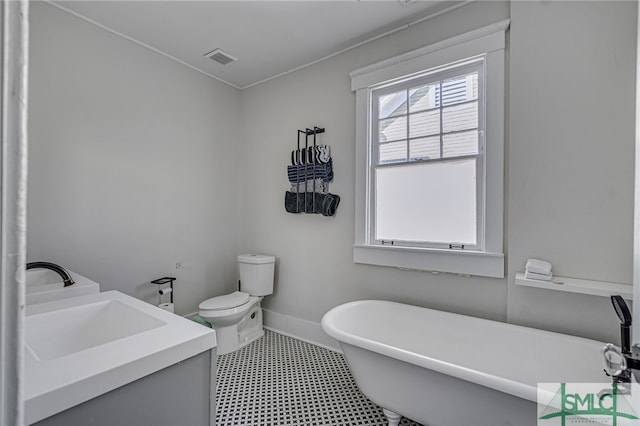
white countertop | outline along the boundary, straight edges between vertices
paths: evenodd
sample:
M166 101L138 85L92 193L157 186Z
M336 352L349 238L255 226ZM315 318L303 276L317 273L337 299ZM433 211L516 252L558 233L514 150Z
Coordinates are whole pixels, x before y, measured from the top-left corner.
M213 330L115 290L101 293L27 306L27 342L25 353L26 375L25 398L25 422L31 424L179 362L215 347L217 339ZM94 346L59 355L41 356L44 352L34 349L36 341L32 339L33 348L29 344L29 327L35 327L39 320L46 319L79 307L109 301L116 301L142 314L155 324L152 328Z

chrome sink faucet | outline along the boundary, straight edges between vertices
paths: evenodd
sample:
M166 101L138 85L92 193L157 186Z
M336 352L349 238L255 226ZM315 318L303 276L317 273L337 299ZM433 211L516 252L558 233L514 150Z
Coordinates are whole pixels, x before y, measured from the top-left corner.
M35 269L48 269L53 271L57 273L62 279L65 287L69 286L75 283L75 282L71 277L68 271L64 268L60 266L53 263L47 262L31 262L26 264L26 270Z

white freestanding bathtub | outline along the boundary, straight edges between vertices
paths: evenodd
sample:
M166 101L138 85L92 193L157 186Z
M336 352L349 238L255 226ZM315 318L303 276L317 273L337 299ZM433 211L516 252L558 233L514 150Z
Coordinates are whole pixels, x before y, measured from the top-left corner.
M611 380L604 375L601 356L602 342L493 321L387 301L367 300L347 303L330 310L322 319L322 328L332 337L339 341L345 357L360 390L371 400L383 408L391 426L398 424L402 415L428 426L506 426L537 425L537 383L605 383Z

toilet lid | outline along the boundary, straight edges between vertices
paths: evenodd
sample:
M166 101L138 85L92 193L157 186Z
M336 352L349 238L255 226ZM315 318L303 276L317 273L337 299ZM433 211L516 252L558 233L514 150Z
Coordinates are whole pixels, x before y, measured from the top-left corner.
M236 307L245 304L249 299L249 294L238 291L234 292L226 295L214 297L204 301L199 305L199 309L204 310L222 310Z

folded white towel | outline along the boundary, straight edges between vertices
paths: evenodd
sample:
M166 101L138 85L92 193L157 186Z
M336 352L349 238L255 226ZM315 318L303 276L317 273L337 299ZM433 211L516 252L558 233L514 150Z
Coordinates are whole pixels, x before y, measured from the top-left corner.
M528 259L526 266L526 271L538 274L546 275L551 274L552 264L548 262L536 259Z
M525 279L539 280L544 281L551 281L553 277L552 273L546 274L540 274L528 271L525 271Z

